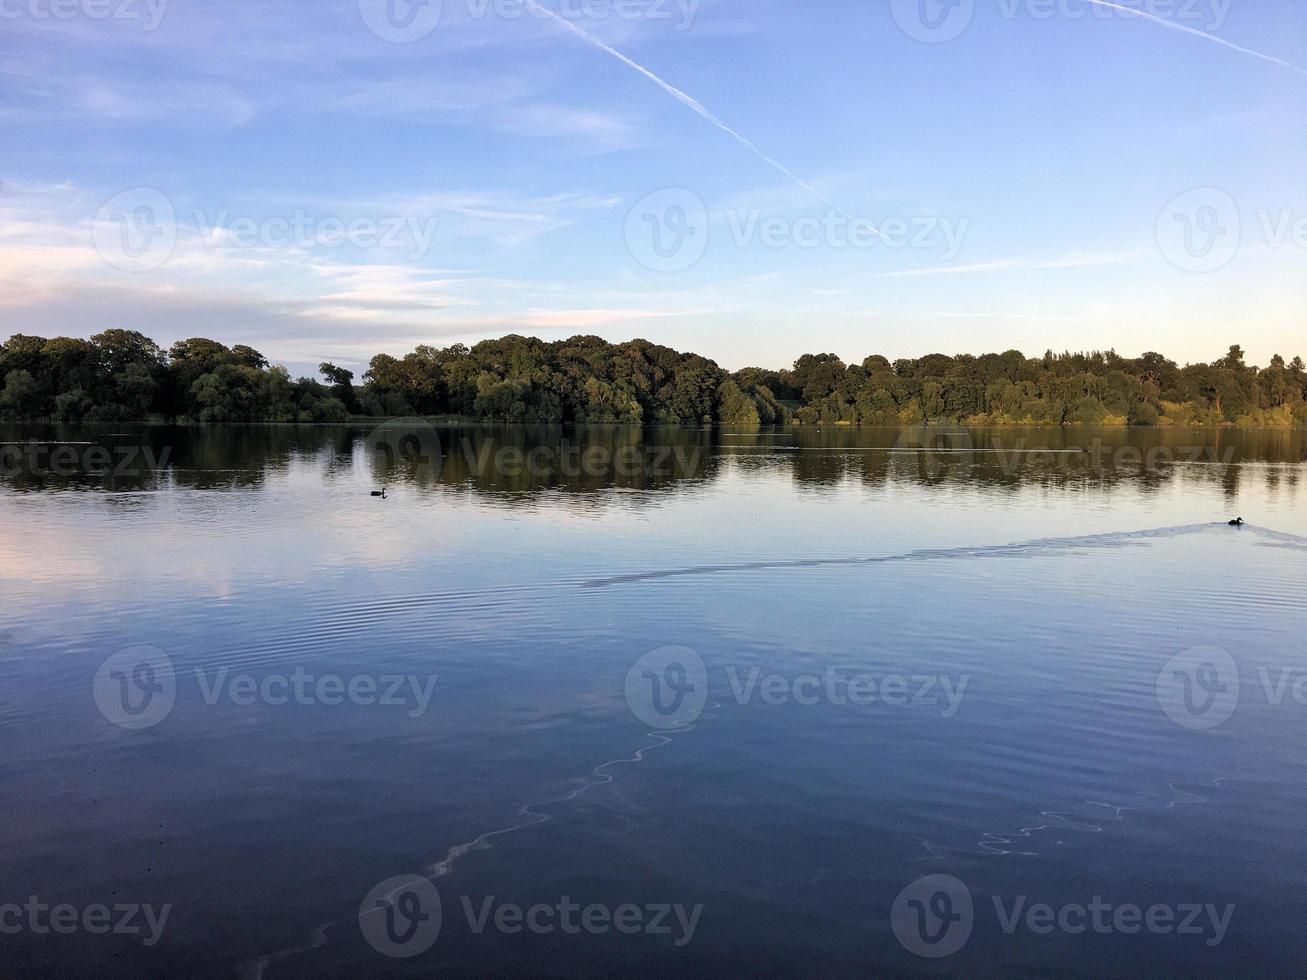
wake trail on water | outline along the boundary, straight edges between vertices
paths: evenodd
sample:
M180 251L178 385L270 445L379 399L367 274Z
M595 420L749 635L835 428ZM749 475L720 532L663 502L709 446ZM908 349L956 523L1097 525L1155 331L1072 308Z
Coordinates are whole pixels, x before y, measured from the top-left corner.
M340 627L353 631L353 621L364 619L373 624L376 614L470 601L479 607L520 601L528 596L541 597L572 589L585 591L683 576L731 573L746 571L870 565L997 557L1035 556L1088 548L1112 548L1139 542L1228 529L1222 524L1201 523L1139 530L1057 538L1043 538L1009 544L916 550L883 556L776 560L683 567L568 580L541 586L514 586L477 590L387 597L342 608L324 608L322 612ZM513 811L514 819L446 849L442 858L426 866L422 875L433 882L450 874L459 861L473 851L488 849L495 839L546 823L555 817L542 809L571 803L597 787L613 783L612 767L642 763L647 753L671 743L676 735L694 730L699 721L648 732L651 741L630 755L608 760L593 767L582 784L563 794L525 803ZM1085 800L1084 806L1107 808L1112 817L1093 817L1061 811L1040 811L1045 823L1005 833L985 832L978 845L984 853L1033 855L1038 852L1010 850L1004 847L1044 830L1067 829L1096 834L1131 810L1169 809L1188 804L1207 803L1211 801L1170 784L1169 789L1184 796L1154 807ZM324 947L331 929L357 920L357 915L347 915L317 925L304 944L275 951L241 963L238 973L242 980L261 980L267 967L278 960ZM1235 533L1254 533L1279 546L1307 549L1307 537L1245 525ZM296 631L296 646L307 648L321 643L322 636ZM943 856L942 848L922 840L931 856L921 860L937 860ZM721 708L720 702L710 701L709 711ZM1209 786L1216 789L1226 777L1220 777Z
M1020 840L1033 839L1035 834L1041 831L1071 830L1087 833L1102 833L1110 823L1123 822L1127 811L1173 810L1186 805L1201 805L1214 803L1212 799L1181 788L1174 781L1167 784L1167 790L1180 796L1158 804L1120 804L1091 800L1082 801L1084 806L1104 808L1112 812L1106 816L1094 816L1063 811L1045 810L1040 813L1041 817L1048 818L1049 822L1002 834L985 832L978 843L981 850L990 854L1029 856L1039 856L1039 851L1008 850L1002 845L1014 845ZM1190 783L1200 788L1219 789L1231 776L1220 776L1207 783Z
M489 849L493 840L553 820L553 815L539 809L574 802L592 789L612 783L616 777L606 770L624 764L631 765L643 762L647 753L671 743L675 735L687 733L694 730L702 719L722 705L712 699L703 714L695 722L679 723L670 728L649 731L647 737L656 740L639 748L631 755L608 760L594 767L581 785L564 794L523 804L514 811L515 821L483 832L470 840L448 847L442 859L427 866L420 875L433 882L450 874L459 860L473 851ZM305 944L276 951L242 963L237 970L241 980L262 980L264 972L271 963L320 948L327 944L329 931L338 926L357 921L360 916L356 914L340 917L320 924L311 931L309 940Z
M1122 532L1113 532L1071 537L1034 539L1023 542L995 545L916 550L883 556L772 560L696 566L612 575L580 581L581 588L590 589L675 577L744 571L870 565L953 559L1016 556L1035 556L1082 548L1109 548L1141 541L1169 538L1224 528L1224 524L1201 523ZM1245 525L1239 530L1250 530L1283 544L1307 547L1307 537Z
M1091 800L1082 800L1082 806L1104 808L1112 812L1105 816L1060 810L1042 810L1040 815L1046 822L1006 832L984 832L978 842L979 853L1003 856L1041 857L1040 851L1012 849L1020 846L1020 841L1034 841L1040 832L1067 830L1089 834L1102 833L1108 824L1123 822L1128 811L1152 811L1177 809L1182 806L1213 804L1213 799L1182 788L1173 781L1167 784L1168 792L1181 795L1158 804L1122 804ZM920 838L919 842L929 853L916 861L933 861L944 860L960 851ZM1218 789L1233 776L1222 776L1205 783L1190 783L1189 785L1205 789Z
M593 593L609 588L685 577L744 573L1014 557L1036 557L1086 549L1108 549L1199 533L1255 535L1262 546L1307 551L1307 537L1247 524L1235 531L1222 522L1194 524L1056 538L1043 538L1005 544L918 549L885 555L773 559L630 571L598 576L562 578L552 582L423 593L400 594L343 603L309 598L306 603L313 620L258 642L216 653L203 664L208 669L247 667L300 658L319 652L324 643L345 641L355 637L375 637L379 621L438 608L445 623L493 612L519 613L537 602L550 601L567 592Z

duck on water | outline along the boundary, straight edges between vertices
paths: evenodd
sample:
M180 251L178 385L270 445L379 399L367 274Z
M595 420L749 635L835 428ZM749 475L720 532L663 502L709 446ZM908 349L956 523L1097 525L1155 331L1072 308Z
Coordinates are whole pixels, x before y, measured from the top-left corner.
M383 488L379 491L372 491L370 495L373 497L386 498L386 488Z
M1242 517L1239 517L1228 522L1229 526L1241 526L1245 523Z

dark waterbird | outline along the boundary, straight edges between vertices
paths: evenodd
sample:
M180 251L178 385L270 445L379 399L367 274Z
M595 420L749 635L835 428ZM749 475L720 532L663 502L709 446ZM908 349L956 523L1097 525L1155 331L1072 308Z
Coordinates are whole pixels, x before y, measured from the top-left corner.
M1231 526L1241 526L1245 523L1242 517L1237 518L1229 521L1228 524Z
M384 499L386 496L386 488L383 488L379 491L372 491L371 494L372 497L379 497Z

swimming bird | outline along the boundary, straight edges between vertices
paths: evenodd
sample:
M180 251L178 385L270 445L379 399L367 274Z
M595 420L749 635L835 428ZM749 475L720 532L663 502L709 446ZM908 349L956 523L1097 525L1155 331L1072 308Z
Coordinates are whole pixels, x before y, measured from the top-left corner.
M372 491L371 494L372 497L379 497L384 499L386 496L386 488L383 488L379 491Z
M1241 526L1245 523L1242 517L1237 518L1229 521L1228 524L1231 526Z

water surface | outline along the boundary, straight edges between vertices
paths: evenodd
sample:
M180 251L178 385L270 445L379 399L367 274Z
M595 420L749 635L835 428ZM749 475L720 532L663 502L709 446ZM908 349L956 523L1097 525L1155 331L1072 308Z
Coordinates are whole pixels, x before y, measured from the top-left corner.
M427 427L397 422L378 435L371 427L1 428L0 487L0 784L6 818L0 902L171 906L157 944L134 934L17 930L0 945L4 975L191 976L518 976L1215 975L1300 973L1307 852L1302 836L1307 656L1307 434L1292 431L844 429L762 431ZM997 911L1028 903L1234 906L1222 934L1121 928L1006 932ZM439 937L412 958L387 957L366 940L358 906L379 882L406 873L430 877L442 901ZM669 916L671 932L474 928L464 911L489 906L578 905L701 908L691 937ZM948 957L895 935L893 907L926 875L956 877L974 900L970 937ZM109 665L166 664L175 696L132 717L116 710ZM296 673L356 683L355 694L287 696ZM697 688L678 712L650 682Z

